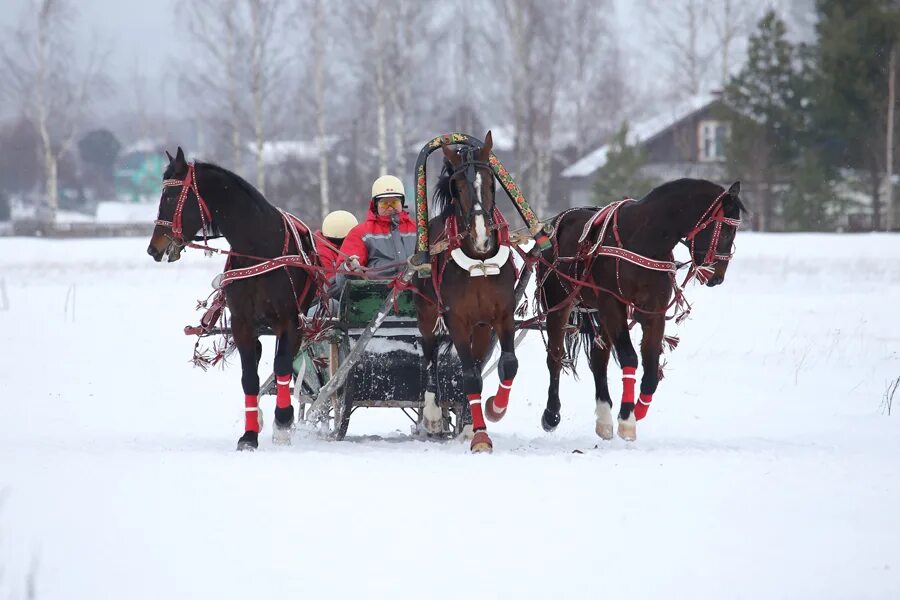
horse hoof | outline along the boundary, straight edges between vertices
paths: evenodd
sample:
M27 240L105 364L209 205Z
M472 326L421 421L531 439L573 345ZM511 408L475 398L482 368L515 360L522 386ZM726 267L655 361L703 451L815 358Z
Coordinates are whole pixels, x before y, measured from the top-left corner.
M502 409L498 409L495 405L495 396L490 396L485 405L485 417L492 422L499 422L505 415L507 407L503 407Z
M618 436L622 439L629 442L636 440L636 422L632 414L628 419L618 419Z
M291 426L284 427L277 424L273 429L273 444L280 446L288 446L292 444L292 437L293 427Z
M611 411L611 406L604 401L598 402L595 413L596 417L595 433L603 440L611 440L613 437L613 427Z
M461 433L459 434L458 439L463 440L472 440L474 437L474 432L472 424L466 424L462 429Z
M245 433L238 441L236 451L255 451L258 447L258 432L252 431L246 431Z
M471 441L470 450L473 453L492 453L492 442L486 431L476 431Z
M559 413L552 413L545 409L542 415L541 422L542 427L545 432L552 432L556 429L560 422L561 417Z

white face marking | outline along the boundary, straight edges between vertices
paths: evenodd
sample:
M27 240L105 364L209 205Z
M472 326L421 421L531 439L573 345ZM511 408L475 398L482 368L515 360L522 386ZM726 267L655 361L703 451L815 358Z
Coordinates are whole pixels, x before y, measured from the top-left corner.
M486 226L484 215L478 215L475 219L475 233L474 244L476 249L480 252L484 252L488 250L490 242L490 238ZM475 204L475 208L483 210L482 199L482 181L481 174L477 173L475 179L474 186L476 194Z

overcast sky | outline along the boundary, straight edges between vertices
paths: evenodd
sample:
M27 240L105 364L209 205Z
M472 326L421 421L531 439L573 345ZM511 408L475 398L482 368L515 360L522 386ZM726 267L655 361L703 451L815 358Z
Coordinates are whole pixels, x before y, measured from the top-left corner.
M184 29L177 26L175 7L178 0L80 0L74 3L79 18L73 27L78 49L86 52L89 47L89 36L94 37L109 51L109 73L114 80L119 93L125 93L119 88L128 81L137 61L141 69L145 71L148 81L158 81L170 57L186 56L188 45L184 37ZM19 23L26 8L30 5L30 0L0 0L4 8L0 12L0 31L4 32ZM118 102L128 100L119 97Z

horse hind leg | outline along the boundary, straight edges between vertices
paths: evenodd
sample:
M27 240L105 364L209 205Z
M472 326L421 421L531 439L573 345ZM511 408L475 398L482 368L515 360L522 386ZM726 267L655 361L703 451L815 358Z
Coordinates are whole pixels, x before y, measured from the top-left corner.
M257 368L258 361L257 350L257 340L252 331L241 323L233 323L233 332L235 343L241 359L242 374L241 381L245 399L245 432L239 439L237 445L237 451L254 450L258 447L258 437L263 425L263 419L262 412L258 405L259 379Z
M290 445L294 421L294 408L291 401L290 386L292 378L293 349L297 346L295 337L288 332L292 329L289 327L280 334L276 343L276 350L274 360L274 370L276 385L276 400L275 417L273 429L273 443L277 445Z
M622 383L623 387L622 400L618 417L618 436L626 441L636 441L636 420L634 415L636 375L638 361L637 354L632 344L628 328L624 326L615 339L615 347L622 369Z
M542 428L547 432L553 432L559 424L561 419L560 412L561 405L559 394L560 373L565 352L564 347L564 329L569 317L572 307L567 307L560 310L549 313L547 319L547 365L550 377L550 383L548 389L548 397L546 407L542 414L541 421Z
M594 377L596 406L595 413L596 418L595 431L600 438L606 440L611 440L613 436L612 402L608 388L607 370L610 353L610 349L607 344L599 345L593 342L590 351L590 366Z
M424 401L422 415L423 424L428 434L441 434L444 429L443 411L437 402L437 365L440 345L436 335L423 336L423 351L426 379L423 397Z

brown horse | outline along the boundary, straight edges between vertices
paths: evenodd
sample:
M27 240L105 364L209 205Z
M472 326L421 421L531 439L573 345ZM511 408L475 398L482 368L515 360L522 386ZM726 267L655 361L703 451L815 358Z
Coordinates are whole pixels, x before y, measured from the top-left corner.
M471 452L492 451L492 442L486 431L485 414L489 420L497 421L505 414L512 384L518 365L514 349L514 324L516 271L508 248L501 236L502 220L495 208L495 184L492 170L488 162L492 147L492 135L488 131L481 149L464 146L457 152L443 145L445 161L434 195L434 201L439 214L429 222L429 239L433 242L443 238L451 242L450 249L432 257L432 280L419 280L419 290L428 300L417 295L418 326L423 338L423 350L427 377L425 397L424 424L428 432L441 432L442 414L435 401L435 381L439 347L447 341L443 331L444 323L462 364L464 389L471 409L474 434L471 444ZM495 332L502 350L499 365L500 385L496 395L489 398L483 413L482 408L482 366L487 356Z
M252 186L234 173L208 163L187 163L180 146L174 159L171 155L165 171L157 221L147 251L158 262L165 258L170 262L176 261L187 244L202 232L202 239L221 234L232 246L224 277L248 273L249 277L230 280L224 288L226 306L230 310L233 340L240 355L242 370L241 381L245 397L245 431L238 441L237 450L256 449L262 424L262 412L258 405L259 382L258 367L261 351L258 333L260 328L269 327L277 337L274 365L277 388L274 434L275 443L289 443L295 413L290 400L292 361L300 346L301 338L299 314L304 314L314 296L314 275L303 268L281 267L256 275L238 269L257 267L269 259L285 256L312 258L315 254L313 243L305 226L298 220L272 205Z
M659 383L659 360L663 347L667 309L672 305L675 288L673 250L680 241L691 249L692 273L711 287L723 283L741 212L745 210L739 198L740 185L737 181L727 190L707 180L681 179L658 186L639 201L623 202L618 209L600 216L604 223L593 227L589 223L597 219L600 208L571 209L556 218L555 246L543 254L544 262L538 267L538 283L547 315L549 387L547 405L540 422L546 431L553 431L560 422L559 378L564 355L565 329L574 307L582 311L581 331L588 332L589 357L596 388L596 433L603 439L612 439L611 399L607 384L607 364L613 347L623 372L623 394L618 419L618 435L628 441L636 440L636 421L645 416ZM643 370L637 407L634 395L638 359L629 334L628 320L630 311L642 328L641 359ZM643 266L611 254L599 255L596 250L618 252L618 247L639 255Z

